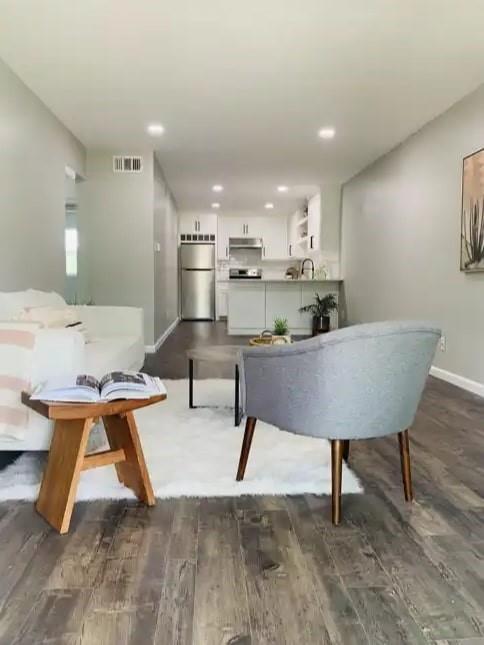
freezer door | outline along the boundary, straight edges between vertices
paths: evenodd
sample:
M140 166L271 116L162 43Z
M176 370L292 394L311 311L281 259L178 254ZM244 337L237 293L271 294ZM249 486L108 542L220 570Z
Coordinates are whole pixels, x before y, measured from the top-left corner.
M181 285L182 301L181 306L183 319L188 320L206 319L211 320L215 319L215 270L188 270L182 269L181 274Z
M215 244L181 244L181 265L182 269L215 269Z

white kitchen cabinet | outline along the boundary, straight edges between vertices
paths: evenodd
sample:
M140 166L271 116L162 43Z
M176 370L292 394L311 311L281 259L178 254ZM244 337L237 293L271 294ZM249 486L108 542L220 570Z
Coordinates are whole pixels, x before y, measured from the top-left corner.
M275 216L257 217L241 217L221 216L218 220L218 260L224 260L229 258L229 239L247 237L263 239L262 259L273 260L284 260L288 258L287 230L286 220L282 217Z
M338 297L340 282L336 281L311 281L297 280L279 281L263 280L256 283L252 281L232 281L228 283L228 333L232 335L257 335L264 329L272 329L276 317L287 318L291 333L297 335L310 335L312 328L312 319L311 314L299 314L299 307L313 302L315 293L322 295L333 293ZM338 328L338 317L335 311L331 316L331 329Z
M243 227L243 218L226 216L220 216L218 220L217 256L219 260L229 260L229 239L235 237L243 237L242 233Z
M308 234L307 248L308 252L320 250L321 222L321 194L319 193L311 198L308 203L308 217L307 236Z
M228 284L224 282L216 282L216 319L226 318L228 315Z
M298 313L301 306L301 289L298 285L279 283L266 283L266 327L273 328L275 318L286 318L290 330L301 328L302 314Z
M180 216L180 227L179 234L188 234L199 233L216 235L217 231L217 214L201 214L203 215L187 213L182 213Z
M266 316L265 306L266 296L265 284L251 282L233 281L237 284L230 283L229 287L228 306L228 334L247 333L251 333L258 334L265 328Z
M279 260L288 258L287 227L284 218L276 216L271 217L257 218L256 227L256 237L262 237L263 241L262 258L269 260Z
M288 239L287 254L290 258L299 259L303 258L306 254L303 248L304 242L300 239L308 236L304 224L304 218L302 210L299 210L289 216L287 224L287 235Z

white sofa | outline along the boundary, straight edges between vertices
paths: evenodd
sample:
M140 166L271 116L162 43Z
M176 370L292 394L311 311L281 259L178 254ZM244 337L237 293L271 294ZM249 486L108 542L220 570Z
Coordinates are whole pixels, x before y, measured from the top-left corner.
M85 328L85 332L76 331L75 328L40 328L35 333L35 342L32 354L30 381L32 386L49 378L70 377L84 372L99 377L112 370L140 370L144 361L143 309L131 307L91 306L72 307ZM26 307L68 307L60 295L54 292L48 293L30 289L22 292L0 292L0 320L4 321L15 320ZM22 440L0 436L0 450L46 450L49 446L52 429L52 423L30 410L29 423Z

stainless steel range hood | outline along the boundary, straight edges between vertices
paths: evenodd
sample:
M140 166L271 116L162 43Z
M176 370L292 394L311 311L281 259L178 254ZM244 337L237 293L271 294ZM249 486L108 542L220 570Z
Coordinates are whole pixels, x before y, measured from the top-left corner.
M229 249L263 249L263 242L262 238L229 238Z

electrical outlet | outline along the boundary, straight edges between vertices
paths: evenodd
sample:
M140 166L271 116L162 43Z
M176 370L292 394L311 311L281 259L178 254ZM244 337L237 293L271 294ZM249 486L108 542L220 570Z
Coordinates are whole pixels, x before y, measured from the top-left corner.
M446 336L444 335L443 334L440 338L440 351L445 352L446 350Z

